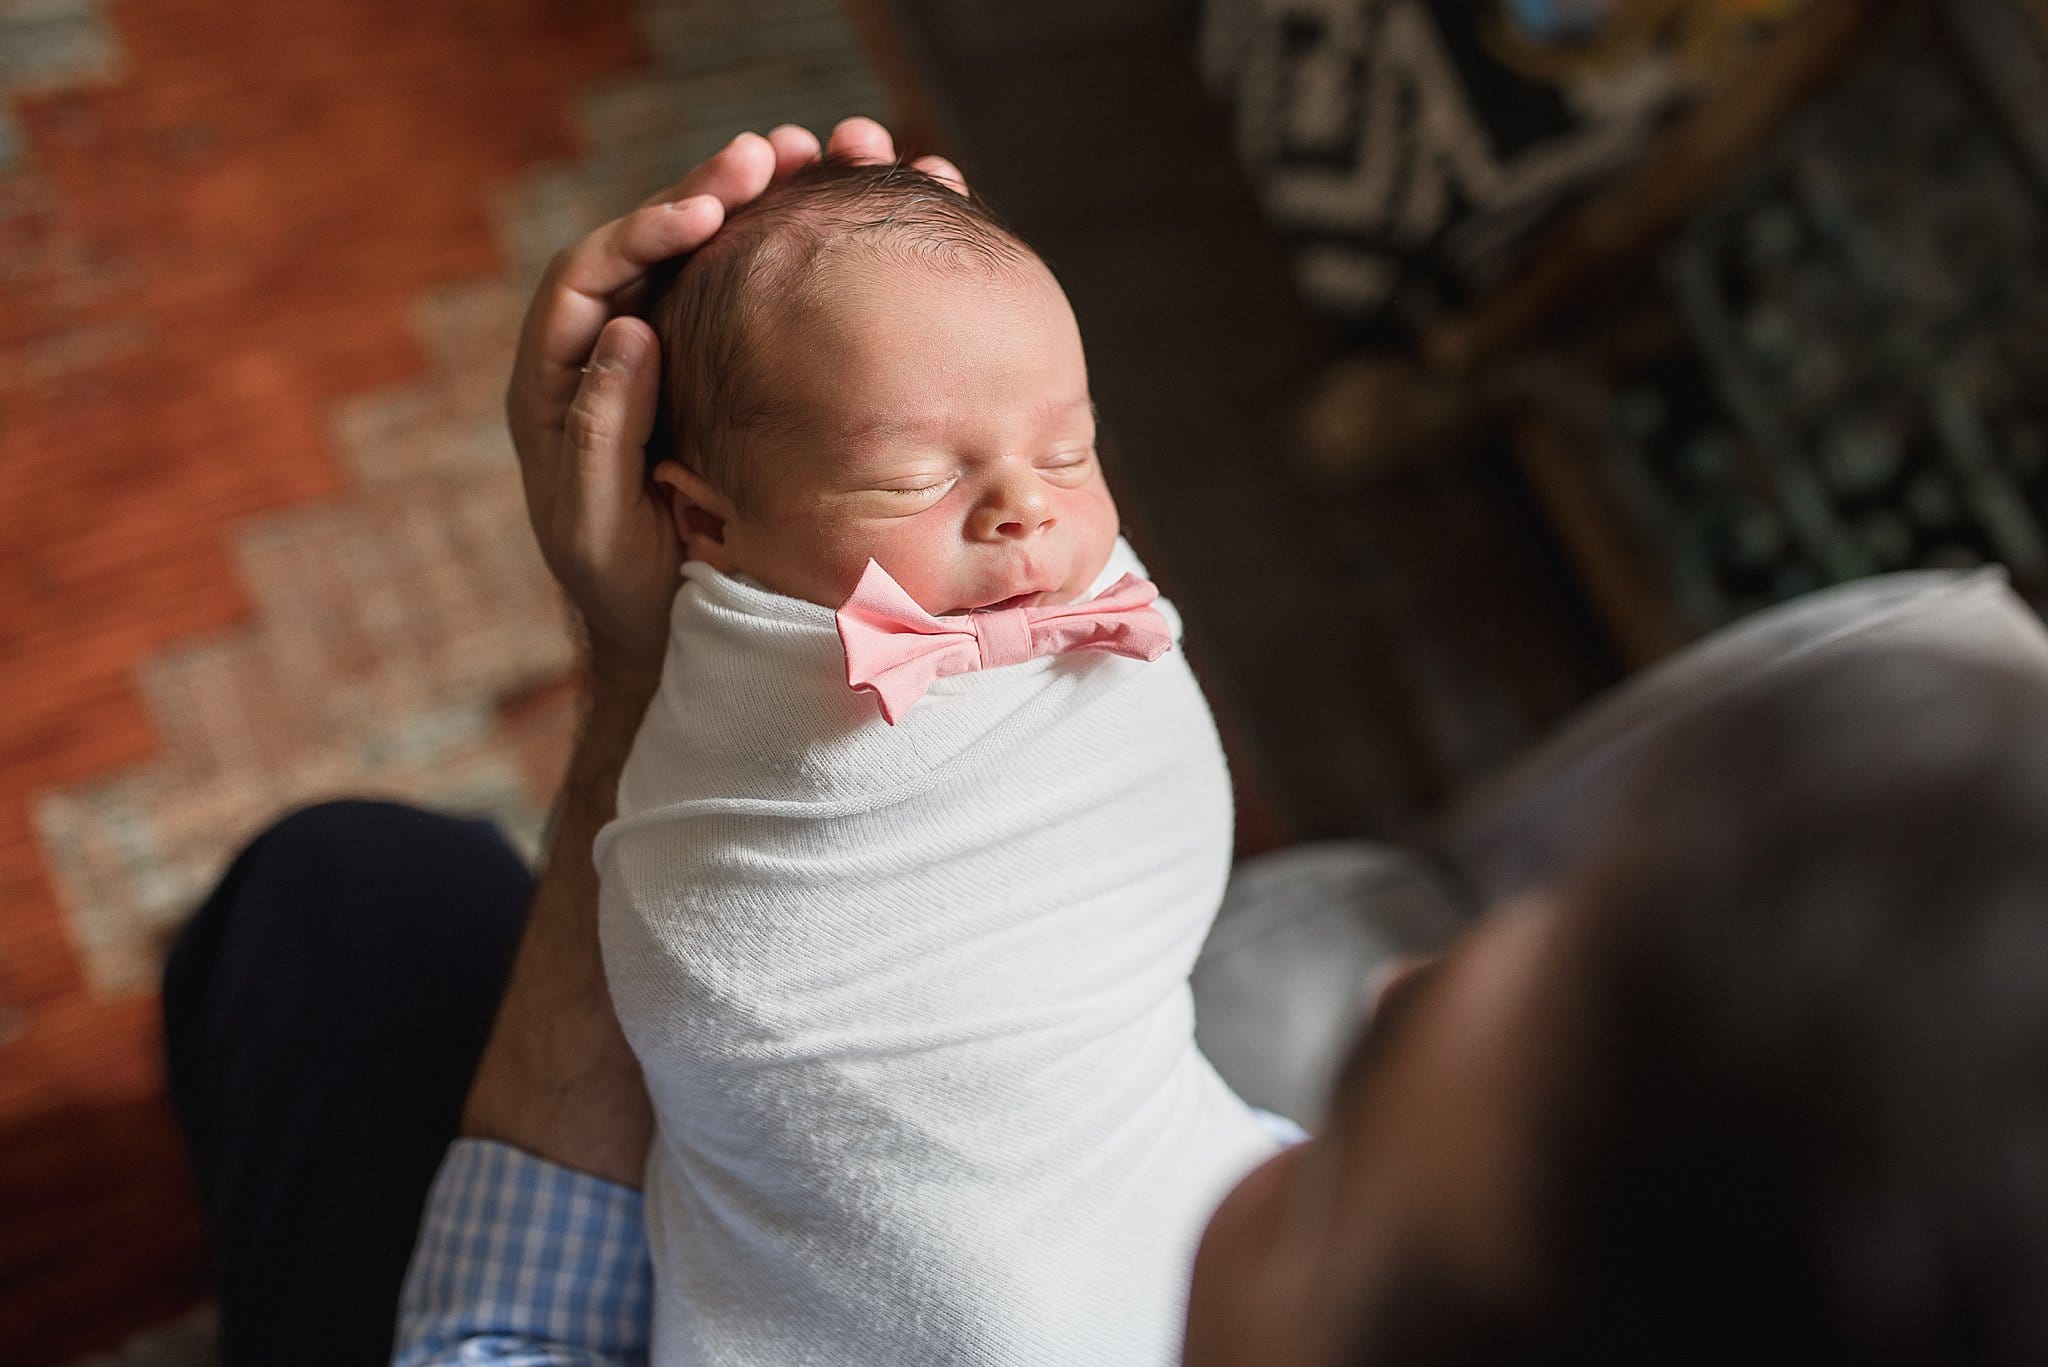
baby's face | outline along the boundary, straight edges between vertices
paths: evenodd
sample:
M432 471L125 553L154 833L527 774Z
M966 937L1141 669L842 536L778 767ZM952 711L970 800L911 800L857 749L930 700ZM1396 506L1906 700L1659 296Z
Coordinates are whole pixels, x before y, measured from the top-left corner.
M826 303L770 321L762 339L787 418L749 436L744 458L753 495L746 513L727 516L721 547L692 544L691 553L783 593L836 607L850 595L871 557L925 609L941 616L987 606L1065 603L1081 597L1106 563L1120 526L1096 456L1094 420L1081 341L1071 309L1053 276L1036 260L994 271L860 258L830 264L816 296Z

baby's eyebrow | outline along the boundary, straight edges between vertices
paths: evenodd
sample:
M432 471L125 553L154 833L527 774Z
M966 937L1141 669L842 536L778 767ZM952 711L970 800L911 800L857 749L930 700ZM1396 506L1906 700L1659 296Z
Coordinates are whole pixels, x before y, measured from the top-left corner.
M841 429L840 436L849 445L862 447L942 432L952 425L948 414L916 414L912 415L881 415L851 424ZM1085 396L1068 400L1046 399L1035 405L1034 414L1041 420L1060 418L1078 411L1085 411L1091 422L1099 424L1099 409L1092 397Z
M926 435L943 430L947 425L945 418L934 415L894 416L884 415L853 424L844 429L843 435L850 442L857 445L865 445L912 436Z
M1069 400L1043 400L1039 407L1041 413L1050 416L1058 416L1078 410L1085 410L1092 421L1099 421L1099 408L1089 395Z

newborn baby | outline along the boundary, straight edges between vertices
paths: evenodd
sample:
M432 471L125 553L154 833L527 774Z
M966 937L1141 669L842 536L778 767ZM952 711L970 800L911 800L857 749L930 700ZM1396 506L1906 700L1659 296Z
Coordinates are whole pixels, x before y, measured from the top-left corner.
M1072 311L1047 267L975 201L911 171L824 164L770 190L664 284L651 311L666 364L660 434L676 458L657 467L688 552L664 676L621 779L618 817L598 838L604 957L621 1024L642 1065L658 1122L644 1185L655 1280L656 1364L1085 1364L1132 1367L1176 1361L1192 1250L1212 1205L1274 1142L1194 1047L1188 975L1224 888L1233 830L1229 780L1208 709L1177 648L1178 617L1144 585L1099 466L1084 355ZM880 601L964 640L969 673L913 668L914 687L850 686L851 618L896 631ZM1109 627L1083 626L1060 654L1021 644L1059 606Z

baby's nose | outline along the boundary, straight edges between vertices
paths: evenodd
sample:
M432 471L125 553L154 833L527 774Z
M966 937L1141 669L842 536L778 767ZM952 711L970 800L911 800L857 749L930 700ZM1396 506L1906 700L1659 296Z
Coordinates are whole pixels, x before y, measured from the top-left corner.
M1043 516L1030 516L999 521L996 525L995 532L998 536L1013 539L1025 538L1044 531L1052 526L1055 520L1050 514Z
M1011 482L994 491L977 512L977 520L981 534L984 538L1013 540L1028 539L1050 528L1056 521L1050 501L1041 490L1019 482Z

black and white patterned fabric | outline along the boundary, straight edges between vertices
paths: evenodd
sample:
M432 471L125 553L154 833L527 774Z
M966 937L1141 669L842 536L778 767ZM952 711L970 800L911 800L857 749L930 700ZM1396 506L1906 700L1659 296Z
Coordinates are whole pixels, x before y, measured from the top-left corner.
M1412 328L1512 274L1538 230L1567 203L1628 165L1688 90L1684 67L1648 46L1618 61L1544 71L1543 63L1520 60L1538 47L1493 0L1205 0L1198 56L1207 82L1231 107L1236 147L1270 218L1291 236L1298 286L1320 308L1366 328Z

